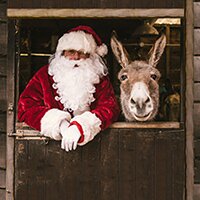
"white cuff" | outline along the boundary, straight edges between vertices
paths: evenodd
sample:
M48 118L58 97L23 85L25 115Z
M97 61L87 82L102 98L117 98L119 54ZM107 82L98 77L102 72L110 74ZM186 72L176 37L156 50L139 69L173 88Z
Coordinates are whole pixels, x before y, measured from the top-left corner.
M74 117L71 121L76 121L81 125L83 130L84 140L82 143L78 143L78 145L84 145L93 139L101 130L100 126L101 124L101 120L94 114L88 111L87 111L82 114Z
M56 140L60 140L61 139L60 132L60 123L64 120L70 121L71 119L71 115L67 112L57 109L50 109L50 110L46 112L44 116L42 117L41 122L41 134L42 134L46 136L50 137Z

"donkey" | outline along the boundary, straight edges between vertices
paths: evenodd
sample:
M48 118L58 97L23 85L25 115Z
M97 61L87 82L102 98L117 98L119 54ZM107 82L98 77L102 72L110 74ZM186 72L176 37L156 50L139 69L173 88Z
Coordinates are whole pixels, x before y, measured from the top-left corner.
M111 38L111 47L114 54L117 60L122 68L118 74L118 78L121 82L120 87L121 94L120 95L120 99L123 113L127 121L148 121L153 120L156 115L158 111L159 103L159 88L158 81L160 78L160 72L155 68L163 52L166 45L166 37L163 33L155 43L148 53L148 60L131 60L128 53L121 43L117 38L114 31Z

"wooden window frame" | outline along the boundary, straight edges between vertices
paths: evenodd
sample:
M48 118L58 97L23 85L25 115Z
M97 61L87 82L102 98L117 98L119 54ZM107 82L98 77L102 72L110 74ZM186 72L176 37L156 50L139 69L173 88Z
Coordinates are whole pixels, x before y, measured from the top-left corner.
M144 18L159 17L184 18L184 9L8 9L7 12L8 17L12 18L25 19L41 19L45 18L52 19L57 18L55 19L72 18L104 18L102 19L111 18L115 19L130 18ZM109 127L113 129L118 128L141 128L148 129L146 128L159 129L178 129L183 128L182 122L183 118L182 116L180 122L147 122L143 123L137 122L115 122ZM30 139L30 135L26 135L32 130L27 130L27 125L22 122L20 126L18 122L15 127L17 127L16 132L11 135L15 136L22 138L22 136ZM34 139L38 137L38 132L33 133L33 129L31 134ZM19 56L28 56L24 54ZM39 55L32 54L30 55L35 56ZM42 56L48 56L47 54Z

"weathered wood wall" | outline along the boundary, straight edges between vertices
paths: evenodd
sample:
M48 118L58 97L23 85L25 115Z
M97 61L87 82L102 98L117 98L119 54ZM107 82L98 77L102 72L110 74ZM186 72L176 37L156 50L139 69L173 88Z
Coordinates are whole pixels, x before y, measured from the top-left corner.
M184 6L184 1L182 0L159 0L161 1L153 0L155 1L149 0L142 0L138 1L134 0L126 0L120 1L122 0L95 0L97 1L91 0L84 1L82 0L69 0L65 1L61 0L54 1L56 0L31 0L27 1L21 0L8 0L8 8L183 8Z
M194 140L195 154L195 169L195 182L196 184L200 184L200 1L196 1L195 3L194 1L194 136L195 142Z
M94 140L83 147L78 147L78 150L68 153L60 149L60 142L51 140L47 145L43 140L17 140L15 148L15 167L16 171L15 178L15 190L16 200L33 200L37 199L46 200L64 199L93 200L109 200L113 199L118 200L153 200L157 199L162 200L182 200L184 195L185 181L185 158L184 154L185 148L185 135L184 130L166 129L110 129L100 133Z
M6 2L4 1L0 1L0 199L3 200L5 199L6 189L6 72L7 66L6 68L7 48L7 29L6 8Z

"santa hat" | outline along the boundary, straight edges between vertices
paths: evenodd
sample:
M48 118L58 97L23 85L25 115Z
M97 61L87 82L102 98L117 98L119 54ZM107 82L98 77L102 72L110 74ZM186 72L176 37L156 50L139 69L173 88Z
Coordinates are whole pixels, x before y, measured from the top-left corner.
M63 50L67 50L71 49L79 51L83 51L84 53L88 53L92 54L96 53L102 57L106 55L108 51L107 46L103 43L102 42L100 38L97 34L91 27L87 26L79 26L70 30L66 33L59 39L57 47L56 52L63 52Z

